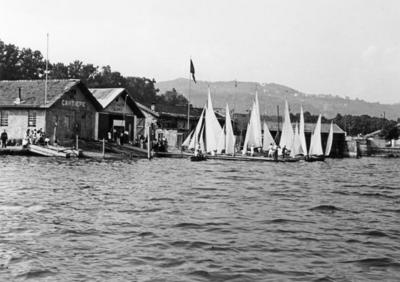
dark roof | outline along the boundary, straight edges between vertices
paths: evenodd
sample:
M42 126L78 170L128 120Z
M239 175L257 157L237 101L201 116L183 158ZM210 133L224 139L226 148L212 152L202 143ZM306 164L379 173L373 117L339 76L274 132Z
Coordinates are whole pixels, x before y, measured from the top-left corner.
M105 110L117 97L121 96L124 100L126 97L126 102L132 110L136 116L140 118L144 118L144 114L136 103L128 94L127 90L124 88L91 88L90 91Z
M154 117L159 117L159 114L156 112L152 110L148 107L138 102L136 102L136 103L140 110L149 114L153 116Z
M30 80L0 81L0 107L18 107L22 108L27 107L48 108L52 106L57 100L61 98L63 94L69 91L72 87L77 86L84 92L93 103L96 109L101 109L101 106L82 82L77 79L66 79L64 80L48 80L47 85L47 102L45 105L45 80ZM21 98L22 100L19 104L15 102L19 95L19 89L21 89Z
M364 135L365 138L368 138L378 136L381 134L382 130L380 129L381 130L377 130L375 131Z
M278 127L278 123L273 121L266 121L269 129L271 131L277 131ZM305 123L304 130L307 133L312 133L314 129L316 124L312 123ZM330 123L321 123L321 133L329 133L330 129ZM334 124L333 125L333 133L336 134L345 134L345 133L338 125ZM282 125L283 125L280 121L279 125L279 129L282 130ZM295 123L292 122L292 125L294 129L295 127Z
M161 116L182 117L187 118L188 113L188 109L187 105L174 105L176 106L161 104L156 104L155 109L160 115ZM203 108L200 108L190 107L190 117L193 118L198 119L201 115ZM217 118L219 119L223 119L224 117L223 115L217 112L215 112Z

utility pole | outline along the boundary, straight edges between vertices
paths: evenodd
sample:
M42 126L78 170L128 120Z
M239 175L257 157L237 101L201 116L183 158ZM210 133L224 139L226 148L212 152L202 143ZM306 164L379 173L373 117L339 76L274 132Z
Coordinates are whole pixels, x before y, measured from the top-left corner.
M49 53L49 35L47 32L47 41L46 46L47 44L46 53L46 62L45 79L45 100L44 104L46 105L47 103L48 87L48 69Z

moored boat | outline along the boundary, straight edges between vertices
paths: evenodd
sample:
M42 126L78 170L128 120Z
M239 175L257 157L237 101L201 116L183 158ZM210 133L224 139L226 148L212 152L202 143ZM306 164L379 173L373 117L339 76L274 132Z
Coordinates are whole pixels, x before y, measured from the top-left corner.
M199 161L203 161L207 160L207 157L204 155L198 155L196 156L190 156L190 161L198 162Z
M321 114L320 114L317 121L313 134L311 137L311 142L308 155L305 159L306 161L311 162L319 161L323 161L325 160L325 156L322 149L321 136Z

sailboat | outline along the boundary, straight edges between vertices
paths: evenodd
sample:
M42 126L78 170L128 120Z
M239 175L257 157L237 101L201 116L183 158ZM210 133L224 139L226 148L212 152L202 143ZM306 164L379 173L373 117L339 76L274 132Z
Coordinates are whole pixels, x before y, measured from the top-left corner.
M327 141L325 152L325 156L328 157L330 154L332 146L333 140L333 122L332 120L330 127L330 129Z
M228 105L226 109L225 125L222 129L213 110L211 99L210 90L208 93L208 101L203 111L200 119L191 138L189 148L195 148L195 155L189 158L193 161L199 161L209 159L236 161L248 161L271 162L280 161L278 162L295 161L299 160L290 158L275 160L271 158L267 158L262 156L242 156L234 155L235 149L235 137L233 133L232 123ZM261 148L263 139L261 133L261 123L259 111L258 99L257 94L253 103L250 120L248 124L244 146L244 153L245 155L248 147ZM264 123L264 140L265 146L274 142L266 123ZM204 155L199 156L197 152L204 152ZM225 150L225 154L219 154L224 150ZM205 117L204 122L203 121L203 116Z
M262 149L265 153L266 152L269 150L269 146L272 144L273 146L275 143L275 141L270 132L266 122L264 120L263 127L263 145Z
M285 146L288 150L292 150L293 144L293 139L294 135L292 125L290 120L290 116L288 104L287 100L286 99L285 103L284 122L282 128L282 133L279 145L282 149Z
M308 155L306 159L306 161L324 161L325 157L322 149L321 136L321 114L320 114L317 121L313 134L311 137L311 141L309 150Z
M181 146L184 147L189 147L192 136L193 136L194 131L193 129L184 141Z
M216 117L212 105L210 89L208 89L208 99L205 117L205 130L206 148L206 152L212 154L210 155L215 155L216 152L221 152L224 148L224 143L219 141L223 135L223 130Z
M204 136L204 127L203 127L200 132L199 137L195 136L195 148L194 155L190 157L190 160L193 161L204 161L206 160L206 156L202 153L205 151Z
M296 121L295 129L293 137L292 150L291 148L290 155L293 159L294 158L300 155L303 155L303 152L300 138L299 129L298 123Z
M252 107L250 118L247 128L245 140L243 148L243 155L245 155L247 151L248 148L261 148L262 146L261 124L259 109L258 95L256 92L255 100Z
M188 148L189 150L197 148L196 147L196 140L198 140L199 136L200 133L203 125L203 119L206 107L204 107L199 119L198 123L197 124L194 132L192 135Z
M301 105L300 118L299 135L302 150L302 154L305 156L307 156L307 146L305 136L305 126L304 117L303 108Z
M235 136L233 130L230 114L228 104L226 106L225 126L225 154L229 154L234 155L235 151L235 140L236 142Z

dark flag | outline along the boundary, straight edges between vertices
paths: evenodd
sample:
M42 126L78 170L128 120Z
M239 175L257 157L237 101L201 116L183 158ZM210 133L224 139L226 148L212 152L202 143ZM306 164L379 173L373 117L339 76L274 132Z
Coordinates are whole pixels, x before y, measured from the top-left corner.
M195 69L192 61L190 58L190 72L192 75L193 80L196 84L195 73Z

